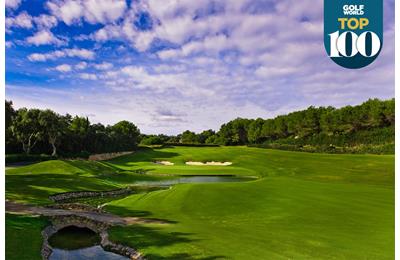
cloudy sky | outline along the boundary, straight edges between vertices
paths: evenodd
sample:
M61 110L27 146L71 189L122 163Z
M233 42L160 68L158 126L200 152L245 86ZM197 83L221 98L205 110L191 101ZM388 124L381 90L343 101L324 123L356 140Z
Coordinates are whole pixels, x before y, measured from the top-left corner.
M218 129L221 124L237 117L268 118L310 106L358 104L372 97L385 99L394 97L394 0L384 0L384 42L382 52L373 64L359 70L350 70L339 67L327 57L323 44L323 0L309 0L138 0L6 0L6 98L13 100L15 107L27 107L50 108L58 112L88 116L92 122L111 124L124 119L134 122L145 133L160 133L175 134L187 129L198 131L211 128Z

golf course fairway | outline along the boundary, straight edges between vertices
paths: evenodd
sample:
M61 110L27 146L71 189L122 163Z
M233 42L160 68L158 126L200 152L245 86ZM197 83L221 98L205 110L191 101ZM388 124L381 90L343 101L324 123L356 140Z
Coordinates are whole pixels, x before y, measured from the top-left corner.
M105 202L105 210L123 217L139 217L164 220L168 224L140 224L112 227L109 231L111 240L130 246L138 250L148 259L394 259L394 155L365 155L304 153L236 146L232 147L172 147L156 149L142 148L135 153L104 162L56 160L6 170L6 198L10 201L33 204L49 204L48 195L67 191L96 190L108 190L124 187L139 181L147 181L171 178L175 175L229 175L258 177L246 182L176 184L167 189L135 194ZM23 246L36 235L40 239L40 228L44 220L27 216L23 218L7 213L6 247L7 259L20 259L21 251L28 252L34 258L40 259L40 246L36 249L31 245ZM207 165L185 165L187 161L206 162L232 162L230 166ZM22 224L30 237L10 235L21 229ZM174 165L159 165L155 161L168 161Z

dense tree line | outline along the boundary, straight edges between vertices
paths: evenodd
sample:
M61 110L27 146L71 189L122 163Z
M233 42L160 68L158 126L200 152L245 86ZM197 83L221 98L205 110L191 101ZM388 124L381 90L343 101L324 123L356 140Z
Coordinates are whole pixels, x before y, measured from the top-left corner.
M182 144L195 145L261 145L270 144L286 147L293 146L300 147L309 145L316 146L341 146L372 145L394 144L395 103L394 99L382 101L377 99L371 99L358 106L348 106L337 109L333 107L310 107L304 110L278 116L272 119L248 119L238 118L222 125L218 131L208 130L198 133L187 130L177 136L157 135L141 135L139 129L131 122L123 121L111 126L105 126L101 124L91 124L88 118L68 115L60 115L50 110L29 109L23 108L15 111L12 106L12 102L6 100L6 153L13 153L24 152L28 154L32 152L54 154L99 153L131 150L135 149L140 142L144 145Z
M6 110L6 153L18 153L23 152L27 154L36 153L48 153L54 156L59 154L67 156L75 156L83 154L125 151L134 150L140 141L140 131L133 123L126 121L121 121L113 125L91 124L88 118L84 117L58 114L51 110L30 109L22 108L14 111L11 100L5 102Z
M355 145L365 143L375 143L394 142L395 104L395 99L382 101L377 99L371 99L358 106L347 106L337 109L333 107L314 107L312 106L305 110L293 112L286 115L278 116L272 119L248 119L238 118L222 125L218 132L208 130L198 134L187 130L178 136L180 143L220 144L221 145L241 145L275 143L307 145Z

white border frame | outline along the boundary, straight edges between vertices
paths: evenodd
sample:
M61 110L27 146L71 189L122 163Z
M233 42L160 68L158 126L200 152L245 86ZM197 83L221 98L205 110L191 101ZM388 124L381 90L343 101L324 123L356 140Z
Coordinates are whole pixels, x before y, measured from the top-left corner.
M0 249L0 259L5 259L5 173L5 123L4 119L5 113L5 106L1 104L0 109L1 118L0 121L0 147L1 151L0 168L1 173L0 182L1 191L0 194L0 219L1 223L0 234L1 238ZM1 86L0 95L3 101L5 98L5 2L2 1L0 20L0 46L1 50L0 57L0 76ZM396 177L400 169L398 164L400 161L399 157L400 151L400 140L397 135L395 141L395 156L396 160L395 167L395 220L398 224L400 221L400 201L400 193L398 188L400 185L400 178ZM400 75L400 56L399 52L400 40L400 1L395 4L395 75ZM399 98L400 92L400 80L395 78L395 99ZM397 238L395 241L395 259L400 259L400 254L398 249L400 248L400 242ZM397 100L396 101L396 107L395 111L396 115L400 115L400 107ZM396 120L395 126L396 130L400 129L400 121ZM399 233L399 227L396 223L395 228L396 238Z
M399 189L400 183L400 178L396 176L399 172L399 166L400 140L398 134L399 134L398 130L400 129L400 122L396 117L395 126L396 132L395 140L395 259L400 259L400 252L399 254L400 242L397 238L399 234L399 228L398 224L400 220L400 215L399 217L400 209L399 210L400 205L399 203L400 195ZM399 49L400 41L399 35L400 23L399 17L400 13L400 2L395 3L395 105L395 115L400 115L400 107L398 103L398 99L400 94L399 85L400 84L399 77L396 78L396 71L399 76L400 65L399 67L400 61Z
M1 116L0 123L0 147L1 151L0 168L0 185L1 189L0 196L0 203L1 207L0 212L1 216L0 217L1 224L0 233L1 238L0 249L0 259L5 259L5 107L4 102L0 107L0 112ZM0 46L1 50L0 55L0 74L1 86L0 95L2 99L2 103L5 99L5 2L6 0L1 2L1 9L0 25Z

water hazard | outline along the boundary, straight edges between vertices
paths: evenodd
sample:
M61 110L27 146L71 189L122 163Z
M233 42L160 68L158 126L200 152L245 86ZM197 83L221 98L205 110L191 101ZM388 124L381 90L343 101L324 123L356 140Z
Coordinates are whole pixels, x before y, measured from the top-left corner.
M81 228L73 226L69 226L60 230L49 239L49 244L52 246L53 250L49 258L51 260L86 260L93 259L116 260L124 260L129 259L125 257L111 252L105 251L100 245L100 238L98 234L87 228Z
M188 176L181 176L177 178L169 179L165 180L147 181L140 181L135 183L135 184L140 185L147 186L145 185L167 186L184 183L210 183L233 182L244 182L251 181L257 179L254 177L245 177L230 175L207 175L209 176L204 175L200 176L194 175L191 176L187 175Z

